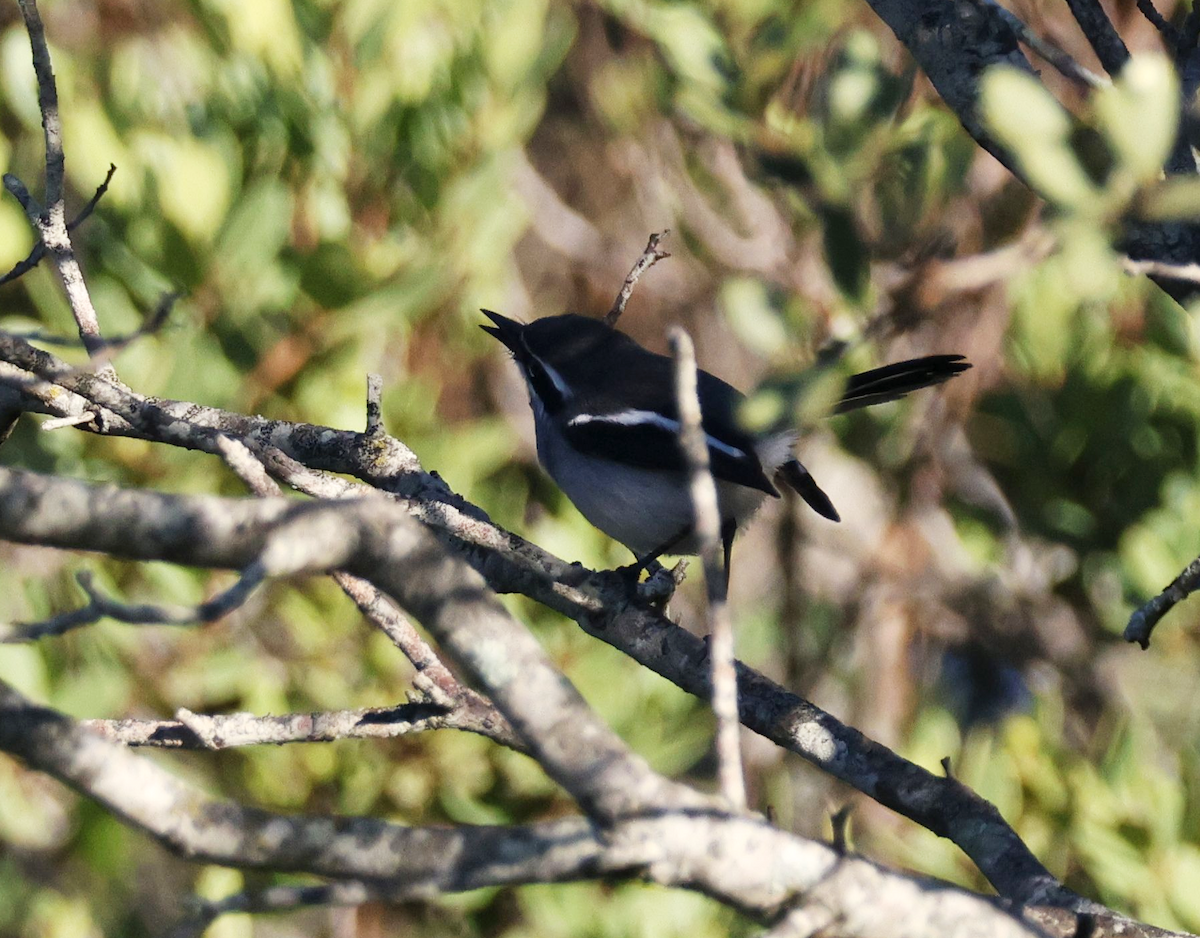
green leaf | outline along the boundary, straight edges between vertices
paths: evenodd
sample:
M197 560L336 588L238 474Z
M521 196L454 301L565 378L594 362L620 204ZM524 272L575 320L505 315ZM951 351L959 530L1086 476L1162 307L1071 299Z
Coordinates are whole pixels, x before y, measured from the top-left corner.
M1014 154L1021 171L1031 186L1049 201L1079 209L1095 204L1099 193L1070 148L1071 117L1044 87L1030 73L1006 66L999 66L988 70L981 83L980 105L985 124L1000 143Z
M1168 177L1143 191L1138 209L1138 216L1147 221L1179 221L1200 219L1200 179L1189 177Z
M1167 863L1168 872L1167 876L1168 896L1172 909L1180 918L1186 928L1194 930L1200 929L1200 893L1197 889L1197 885L1200 881L1200 849L1190 844L1180 844L1172 854Z
M1157 179L1176 137L1179 108L1179 82L1173 66L1166 57L1158 54L1134 56L1124 68L1112 86L1099 90L1094 101L1095 113L1104 134L1122 164L1138 182Z

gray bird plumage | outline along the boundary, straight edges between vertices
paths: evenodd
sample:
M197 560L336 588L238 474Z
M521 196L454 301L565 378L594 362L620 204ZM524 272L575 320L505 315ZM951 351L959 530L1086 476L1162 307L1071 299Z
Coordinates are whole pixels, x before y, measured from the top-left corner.
M697 545L690 532L693 522L684 461L677 439L678 423L671 359L651 352L603 321L571 314L543 318L525 325L484 309L492 324L480 326L508 347L526 380L534 416L539 462L591 524L630 548L643 563L660 552L694 553ZM720 379L702 370L698 371L698 393L728 552L734 532L745 525L768 496L778 497L777 479L797 491L815 511L836 522L840 518L829 499L790 450L797 436L790 431L758 439L738 425L737 412L745 396ZM892 364L850 378L835 411L841 412L904 396L912 390L940 383L970 367L959 355L941 355Z

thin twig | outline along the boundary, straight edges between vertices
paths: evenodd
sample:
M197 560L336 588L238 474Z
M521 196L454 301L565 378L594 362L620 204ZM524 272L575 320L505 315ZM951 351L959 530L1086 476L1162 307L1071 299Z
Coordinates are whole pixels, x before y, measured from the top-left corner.
M657 233L652 233L642 254L631 269L604 320L607 325L614 326L623 313L635 286L642 275L656 263L670 256L668 252L658 250L659 242L669 234L669 228Z
M462 727L492 738L512 748L525 749L513 728L486 697L461 683L445 665L394 602L368 581L337 570L332 577L368 620L383 632L410 661L416 672L412 683L428 700L452 712L465 714L472 724ZM281 493L268 471L298 490L315 497L342 498L360 497L371 490L305 467L276 449L268 447L256 453L247 443L223 436L217 442L223 458L256 495L266 498ZM370 401L374 382L368 380L368 396Z
M90 360L91 370L109 360L118 352L139 339L158 332L166 323L176 301L181 297L181 293L173 291L164 293L155 307L138 328L129 333L112 338L100 338L95 345L96 351ZM73 347L80 344L80 340L40 331L8 333L26 341L61 347Z
M526 751L514 734L498 734L469 706L449 706L423 699L411 699L405 703L389 707L259 716L251 713L199 714L180 707L173 720L141 719L95 719L82 721L84 725L107 738L129 746L185 750L219 750L269 744L310 743L346 739L388 739L427 731L450 729L472 732L487 736L518 751Z
M366 424L365 431L368 437L378 437L384 433L381 402L382 388L382 377L377 374L367 374Z
M46 253L45 245L39 240L34 245L30 253L26 258L19 262L7 273L0 277L0 286L6 284L19 278L37 266ZM112 178L117 168L115 164L110 164L105 180L101 183L89 201L74 219L67 226L68 231L73 231L92 214L101 198L106 194Z
M4 183L22 202L30 219L57 268L86 350L91 356L100 350L101 333L96 312L71 242L66 220L63 187L65 165L62 128L56 85L44 28L35 0L19 0L30 41L45 139L46 189L46 206L44 211L32 212L32 198L21 199L14 187L15 177L5 174ZM115 378L115 370L107 363L98 372L107 378Z
M722 795L733 811L745 810L746 798L740 751L738 707L733 635L726 598L727 587L722 554L721 527L716 487L711 471L697 389L697 368L693 343L685 331L677 327L670 331L669 339L675 363L675 389L680 422L679 438L687 463L695 532L699 542L705 577L711 638L712 702L717 724L716 746L719 765L718 773Z
M244 441L223 434L216 440L216 446L222 458L243 483L256 495L260 497L277 496L283 493L277 483L271 478L262 462Z
M213 598L195 606L180 606L153 604L125 604L104 595L96 589L90 571L80 571L76 576L77 583L90 600L86 606L36 622L16 624L0 636L0 643L10 644L31 642L42 638L59 635L106 618L134 625L163 625L188 626L209 623L226 615L242 605L268 574L263 565L256 563L247 568L233 585Z
M1128 61L1130 57L1127 47L1098 0L1066 0L1069 8L1105 71L1111 76L1116 76Z
M96 415L90 411L76 415L47 419L41 423L39 429L47 432L62 428L90 423L96 419Z
M1189 563L1184 569L1162 592L1148 601L1133 613L1124 631L1124 637L1126 641L1138 643L1143 649L1148 648L1151 634L1160 620L1178 603L1200 588L1200 557Z
M1178 48L1180 44L1180 36L1174 26L1167 22L1154 5L1153 0L1136 0L1136 4L1139 10L1161 35L1165 43L1173 50Z
M1124 258L1121 264L1127 273L1168 280L1175 280L1200 285L1200 263L1194 262L1176 262L1148 259Z
M1018 17L1005 7L996 4L997 11L1022 42L1067 78L1086 88L1101 88L1111 84L1110 80L1095 73L1078 63L1067 53L1048 40L1042 38Z
M65 167L62 128L58 105L57 89L44 28L35 0L18 0L30 40L34 69L36 74L46 149L46 198L49 211L57 202L61 207Z

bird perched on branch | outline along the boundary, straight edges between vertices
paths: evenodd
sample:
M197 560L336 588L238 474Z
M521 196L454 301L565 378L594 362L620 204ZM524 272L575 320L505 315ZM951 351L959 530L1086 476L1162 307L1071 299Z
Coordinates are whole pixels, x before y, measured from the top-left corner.
M480 326L509 349L527 384L534 418L539 462L589 522L630 549L636 557L635 572L652 565L662 553L689 554L697 551L685 461L678 439L679 424L671 358L651 352L604 321L572 314L547 317L524 324L487 310L481 310L494 324ZM817 513L833 521L841 520L831 501L791 451L798 436L792 430L757 438L739 425L737 411L745 399L739 391L706 371L698 370L698 395L712 473L717 486L727 575L734 534L749 521L767 497L779 497L778 482L793 488ZM944 382L970 367L961 355L936 355L896 363L850 377L834 411L843 412L902 397L912 391Z

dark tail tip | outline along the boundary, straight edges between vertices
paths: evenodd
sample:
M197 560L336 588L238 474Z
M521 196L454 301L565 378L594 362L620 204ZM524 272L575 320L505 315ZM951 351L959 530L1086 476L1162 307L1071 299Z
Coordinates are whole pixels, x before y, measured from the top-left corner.
M787 485L797 492L818 514L834 522L840 522L840 516L829 497L817 484L809 472L798 460L792 459L782 465L779 470L779 474Z

